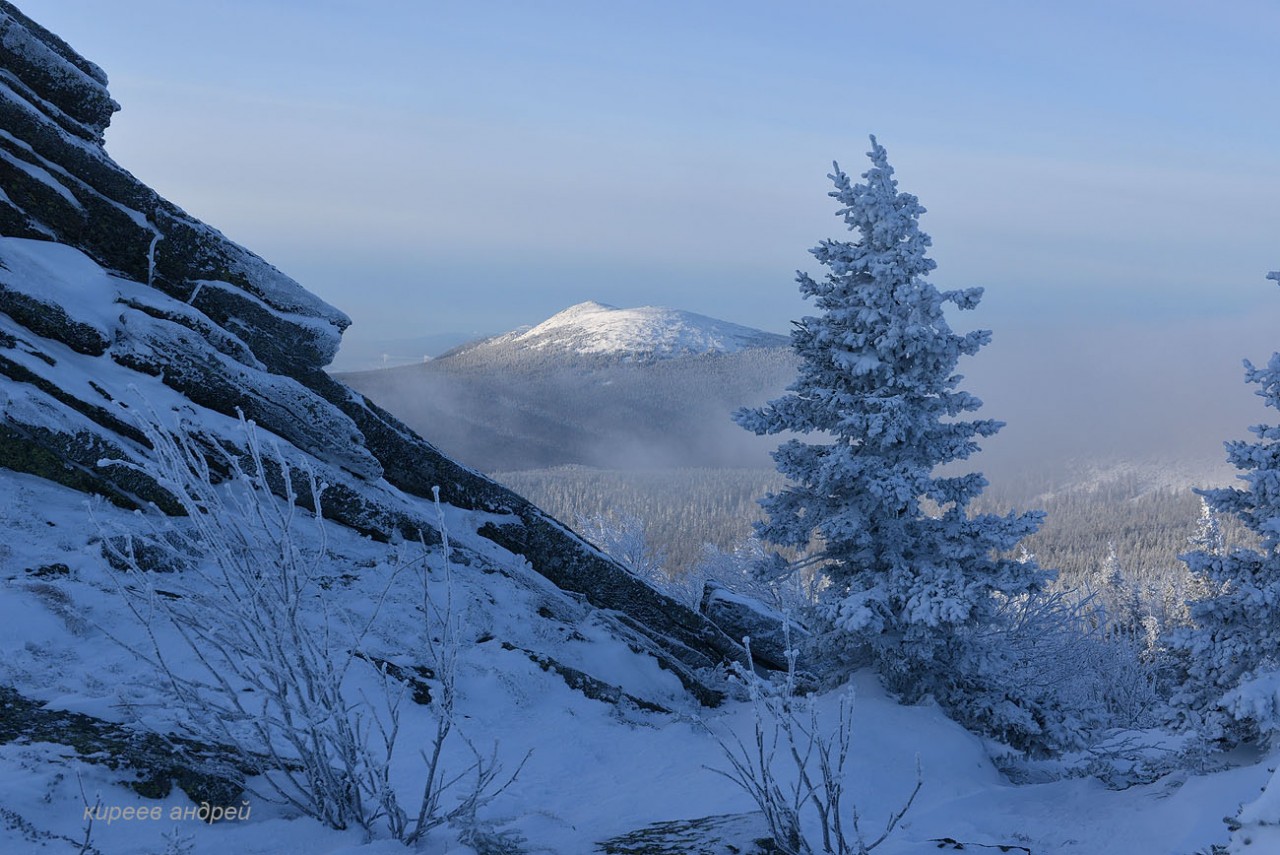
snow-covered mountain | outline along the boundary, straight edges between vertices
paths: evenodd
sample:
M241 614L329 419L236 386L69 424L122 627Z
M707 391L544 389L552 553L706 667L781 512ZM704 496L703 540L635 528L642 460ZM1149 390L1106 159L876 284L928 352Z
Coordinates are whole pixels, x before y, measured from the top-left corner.
M457 349L454 353L472 350L502 350L512 353L524 351L585 355L589 354L641 358L667 358L675 356L711 353L736 353L750 348L767 347L788 347L787 337L689 312L671 308L650 306L619 308L592 301L587 301L570 307L533 327L517 330Z
M750 436L730 420L738 407L757 405L781 392L795 374L795 359L787 338L677 309L650 307L620 310L589 301L566 309L540 324L459 347L423 364L336 376L425 434L455 458L488 472L573 464L609 467L769 466L767 451L777 442Z

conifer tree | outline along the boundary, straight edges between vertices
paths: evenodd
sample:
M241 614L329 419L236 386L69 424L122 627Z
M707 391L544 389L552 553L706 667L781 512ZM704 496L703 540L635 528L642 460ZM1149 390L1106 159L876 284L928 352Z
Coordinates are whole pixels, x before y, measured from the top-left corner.
M1201 494L1201 513L1196 522L1196 534L1188 538L1189 544L1199 547L1201 551L1211 554L1219 554L1225 550L1225 540L1218 516L1205 497Z
M1273 735L1280 730L1280 426L1261 424L1250 428L1257 441L1236 440L1225 443L1228 461L1236 467L1245 486L1198 490L1212 512L1233 515L1258 538L1258 548L1223 549L1220 533L1198 550L1182 556L1204 596L1189 603L1192 627L1175 633L1169 645L1181 656L1186 675L1178 701L1202 716L1210 735L1230 741ZM1244 361L1246 382L1258 384L1256 392L1270 408L1280 409L1280 353L1274 353L1263 369ZM1280 272L1271 272L1267 278L1280 281Z
M932 241L917 225L924 210L914 195L899 192L885 150L872 136L871 168L857 185L835 164L831 177L840 215L857 240L824 240L810 252L828 269L821 280L798 272L799 287L821 313L796 322L791 344L801 359L799 375L784 396L760 408L739 410L734 420L757 434L800 433L819 441L786 440L772 455L790 486L761 500L768 517L757 529L764 540L778 546L805 549L829 582L820 605L831 638L871 653L888 685L910 701L931 693L971 723L1010 701L976 697L1000 689L989 677L1004 602L1039 589L1046 575L1033 562L1001 557L1039 527L1043 514L970 515L966 508L987 484L981 474L937 475L934 469L978 452L977 438L995 435L1002 422L963 419L982 402L958 388L957 362L990 342L990 331L954 334L942 312L946 303L968 310L979 304L982 288L940 292L925 279L936 265L925 253Z

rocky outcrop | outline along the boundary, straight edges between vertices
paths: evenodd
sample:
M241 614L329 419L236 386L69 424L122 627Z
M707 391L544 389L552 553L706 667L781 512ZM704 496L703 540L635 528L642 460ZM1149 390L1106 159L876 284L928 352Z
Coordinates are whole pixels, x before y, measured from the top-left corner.
M68 745L85 761L105 765L124 774L122 782L141 795L150 798L162 798L168 795L175 784L193 801L226 806L236 804L242 795L244 778L262 771L260 765L248 763L242 752L223 746L207 745L177 736L161 737L156 734L134 730L83 714L50 709L41 703L22 696L11 688L0 686L0 745L17 741L37 743L45 742Z
M560 676L570 688L574 689L589 698L616 705L621 704L653 712L668 713L672 711L660 705L628 693L619 687L597 679L582 671L559 662L550 656L502 642L503 649L522 653L543 670L553 672Z
M350 320L265 261L162 198L114 162L104 150L103 134L117 106L108 93L105 73L9 3L0 2L0 236L0 465L108 498L123 506L176 509L161 486L133 467L102 465L105 460L145 461L151 451L137 418L185 423L206 445L234 449L241 415L269 433L328 484L326 516L375 538L437 536L429 499L435 486L450 506L487 513L483 534L560 587L606 613L630 646L656 656L704 704L718 700L699 673L742 655L737 645L703 616L658 593L525 500L444 455L393 417L324 373Z
M734 592L715 582L707 582L698 610L726 634L736 640L749 639L751 653L756 663L775 670L785 671L788 667L787 654L788 649L798 649L804 639L809 636L808 630L796 621L756 600Z
M609 855L779 855L783 852L770 837L764 815L759 812L753 812L656 823L599 843L595 851Z
M328 364L350 319L259 258L165 200L118 165L104 152L102 136L117 105L107 95L105 74L7 2L0 2L0 125L6 132L0 136L0 234L54 241L76 247L107 270L152 287L195 308L223 328L242 337L266 367L284 374Z
M62 40L27 17L11 4L3 1L0 10L5 15L0 21L0 48L3 52L6 84L40 100L49 114L64 130L86 140L100 144L111 117L120 108L107 92L107 77L101 68L81 57Z
M1242 806L1235 816L1225 817L1224 821L1231 833L1230 844L1226 849L1213 848L1214 853L1221 851L1230 855L1251 855L1257 853L1280 851L1280 769L1273 773L1257 799Z

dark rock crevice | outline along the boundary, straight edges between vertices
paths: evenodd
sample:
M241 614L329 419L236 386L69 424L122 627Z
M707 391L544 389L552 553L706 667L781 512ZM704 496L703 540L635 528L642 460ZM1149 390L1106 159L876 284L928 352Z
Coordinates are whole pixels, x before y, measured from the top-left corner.
M627 693L620 687L598 679L580 670L564 664L549 656L504 642L500 645L505 650L522 653L544 671L552 672L560 676L569 687L579 692L588 698L616 705L624 703L636 708L652 712L671 713L669 709L658 704Z
M769 834L767 823L762 812L720 815L655 823L598 843L595 851L607 855L783 855L783 850L779 848Z
M15 742L47 742L71 747L81 759L130 774L121 782L146 798L159 799L168 796L175 784L194 802L207 802L212 805L229 806L240 802L246 776L257 774L264 768L261 764L249 764L242 752L224 746L210 745L177 736L138 731L84 714L47 708L44 704L22 696L11 687L0 686L0 744Z

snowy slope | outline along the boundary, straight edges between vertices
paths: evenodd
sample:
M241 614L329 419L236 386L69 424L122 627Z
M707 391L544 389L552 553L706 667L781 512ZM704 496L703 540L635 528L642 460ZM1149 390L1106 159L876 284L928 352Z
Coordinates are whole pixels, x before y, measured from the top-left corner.
M734 353L753 347L787 347L786 337L677 309L649 306L623 309L588 300L570 307L532 328L510 332L461 349L558 352L576 354L606 354L624 356L658 358L701 353Z
M514 852L544 855L588 855L602 841L652 823L751 811L751 800L713 771L727 766L713 733L751 738L751 706L737 702L709 711L687 703L677 681L590 621L571 631L524 617L540 609L565 609L563 597L535 573L521 573L491 544L473 535L475 515L447 509L448 526L457 539L452 597L465 619L466 644L460 651L459 723L468 739L512 769L532 750L518 780L478 818L523 840ZM1223 818L1254 797L1269 775L1265 763L1112 791L1090 778L1014 787L996 772L980 741L930 706L902 707L886 696L872 675L855 677L855 738L846 783L872 837L911 791L918 756L925 783L913 807L877 855L915 855L946 850L938 841L958 841L964 849L1066 855L1191 855L1228 840ZM0 557L0 683L16 684L51 704L115 721L175 727L183 721L153 671L124 645L146 646L146 628L128 609L125 582L101 563L98 533L133 524L133 516L45 480L0 471L0 501L15 517ZM14 742L0 745L0 852L75 851L85 836L84 804L160 811L164 819L97 821L89 832L96 851L118 855L150 855L164 851L166 833L190 838L195 853L236 852L251 855L381 855L412 851L443 855L476 855L449 826L434 830L417 849L331 829L251 795L248 819L207 824L190 819L169 820L196 806L178 788L159 800L143 798L123 784L128 775L85 760L64 745ZM405 642L419 633L418 580L396 570L396 549L330 525L318 583L309 595L317 608L354 622L367 617L391 582L367 650L404 663ZM537 646L583 669L626 674L628 691L668 705L671 713L652 712L591 700L499 639L520 647ZM433 708L405 704L401 738L410 746L428 741L434 720ZM410 753L395 769L395 783L409 790L419 778L421 763ZM379 697L373 673L368 668L352 675L353 697ZM439 550L428 558L436 598L447 596ZM831 723L838 698L831 694L819 699L820 721ZM455 768L469 761L464 745L455 742L446 757ZM300 548L317 548L310 523L298 526ZM50 561L66 565L66 572L31 573ZM160 643L178 649L170 633Z

